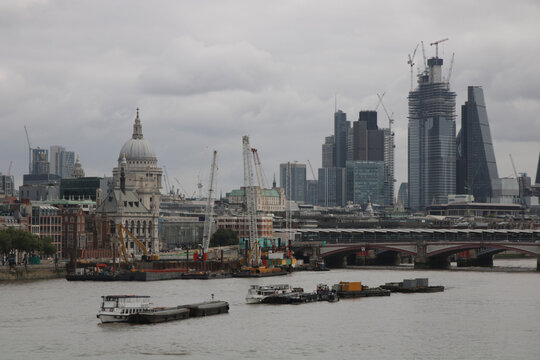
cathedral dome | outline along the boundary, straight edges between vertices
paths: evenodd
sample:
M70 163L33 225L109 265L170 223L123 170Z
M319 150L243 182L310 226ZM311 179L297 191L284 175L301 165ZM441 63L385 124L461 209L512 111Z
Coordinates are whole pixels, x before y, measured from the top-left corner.
M142 130L142 126L139 117L139 111L137 108L137 116L133 128L133 133L132 138L127 141L122 147L119 154L119 161L125 155L127 161L148 161L157 160L154 149L150 143L143 138Z

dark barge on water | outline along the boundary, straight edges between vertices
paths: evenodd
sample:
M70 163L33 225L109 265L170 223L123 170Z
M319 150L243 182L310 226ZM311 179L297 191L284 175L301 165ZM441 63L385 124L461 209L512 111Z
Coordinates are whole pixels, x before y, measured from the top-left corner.
M333 290L336 291L337 295L341 298L371 297L374 296L390 296L391 291L381 288L382 287L372 288L364 285L360 282L341 282L333 286Z
M440 285L434 286L429 286L429 282L427 278L417 278L415 279L405 279L401 282L390 282L380 286L382 288L388 290L392 292L409 293L424 293L443 292L445 287Z
M179 306L175 307L155 308L152 311L136 313L128 316L127 322L131 323L140 324L156 323L172 321L190 318L193 317L200 317L214 315L224 313L228 313L229 309L229 305L228 302L222 301L210 301L208 302L204 302Z

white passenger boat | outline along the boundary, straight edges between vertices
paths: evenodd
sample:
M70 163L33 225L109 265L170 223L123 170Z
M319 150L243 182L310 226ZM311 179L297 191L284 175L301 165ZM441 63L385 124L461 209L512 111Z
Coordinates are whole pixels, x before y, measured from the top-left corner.
M102 297L102 304L97 316L101 321L102 323L121 322L127 322L129 315L138 313L155 311L155 309L150 301L150 296L130 295L107 295Z
M251 285L246 296L246 302L249 304L254 304L262 302L266 297L280 294L284 294L293 293L294 289L290 285L286 284L279 284L275 285Z

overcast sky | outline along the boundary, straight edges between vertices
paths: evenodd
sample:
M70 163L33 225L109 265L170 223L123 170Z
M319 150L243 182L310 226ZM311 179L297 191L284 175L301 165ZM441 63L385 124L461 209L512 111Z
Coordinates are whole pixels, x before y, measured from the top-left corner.
M284 1L87 1L1 0L0 5L0 142L0 172L6 173L11 160L18 187L29 166L24 124L28 128L32 146L46 148L57 143L79 154L87 176L110 176L124 142L130 138L137 107L140 107L144 137L154 146L160 165L167 168L171 182L177 177L189 194L195 192L198 175L207 183L213 148L219 151L218 190L224 193L243 184L241 135L249 135L252 147L257 148L269 183L281 162L310 160L316 173L321 164L321 144L333 131L334 98L351 121L357 120L359 111L376 107L378 93L385 92L384 103L395 116L397 189L407 178L407 97L410 86L410 70L406 58L423 39L427 58L434 55L433 41L450 38L439 47L439 56L444 58L443 75L447 74L452 53L456 53L450 87L456 92L457 130L461 125L460 107L465 101L469 84L483 86L500 177L514 175L508 154L512 154L518 172L526 172L534 178L540 149L540 7L537 1ZM379 111L379 127L388 125L386 116ZM420 65L422 54L420 47L415 59Z

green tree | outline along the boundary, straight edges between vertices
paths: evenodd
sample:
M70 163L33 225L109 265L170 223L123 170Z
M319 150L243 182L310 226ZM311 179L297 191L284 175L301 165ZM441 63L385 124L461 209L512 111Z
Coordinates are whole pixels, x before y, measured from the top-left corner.
M46 238L41 239L39 252L43 254L43 255L50 256L56 254L57 250L56 246L52 243L52 238L48 237L44 237Z
M12 240L7 230L0 230L0 254L7 254L11 251L12 247Z
M236 232L231 229L218 229L212 236L210 240L210 247L224 246L233 245L238 245L239 240Z

